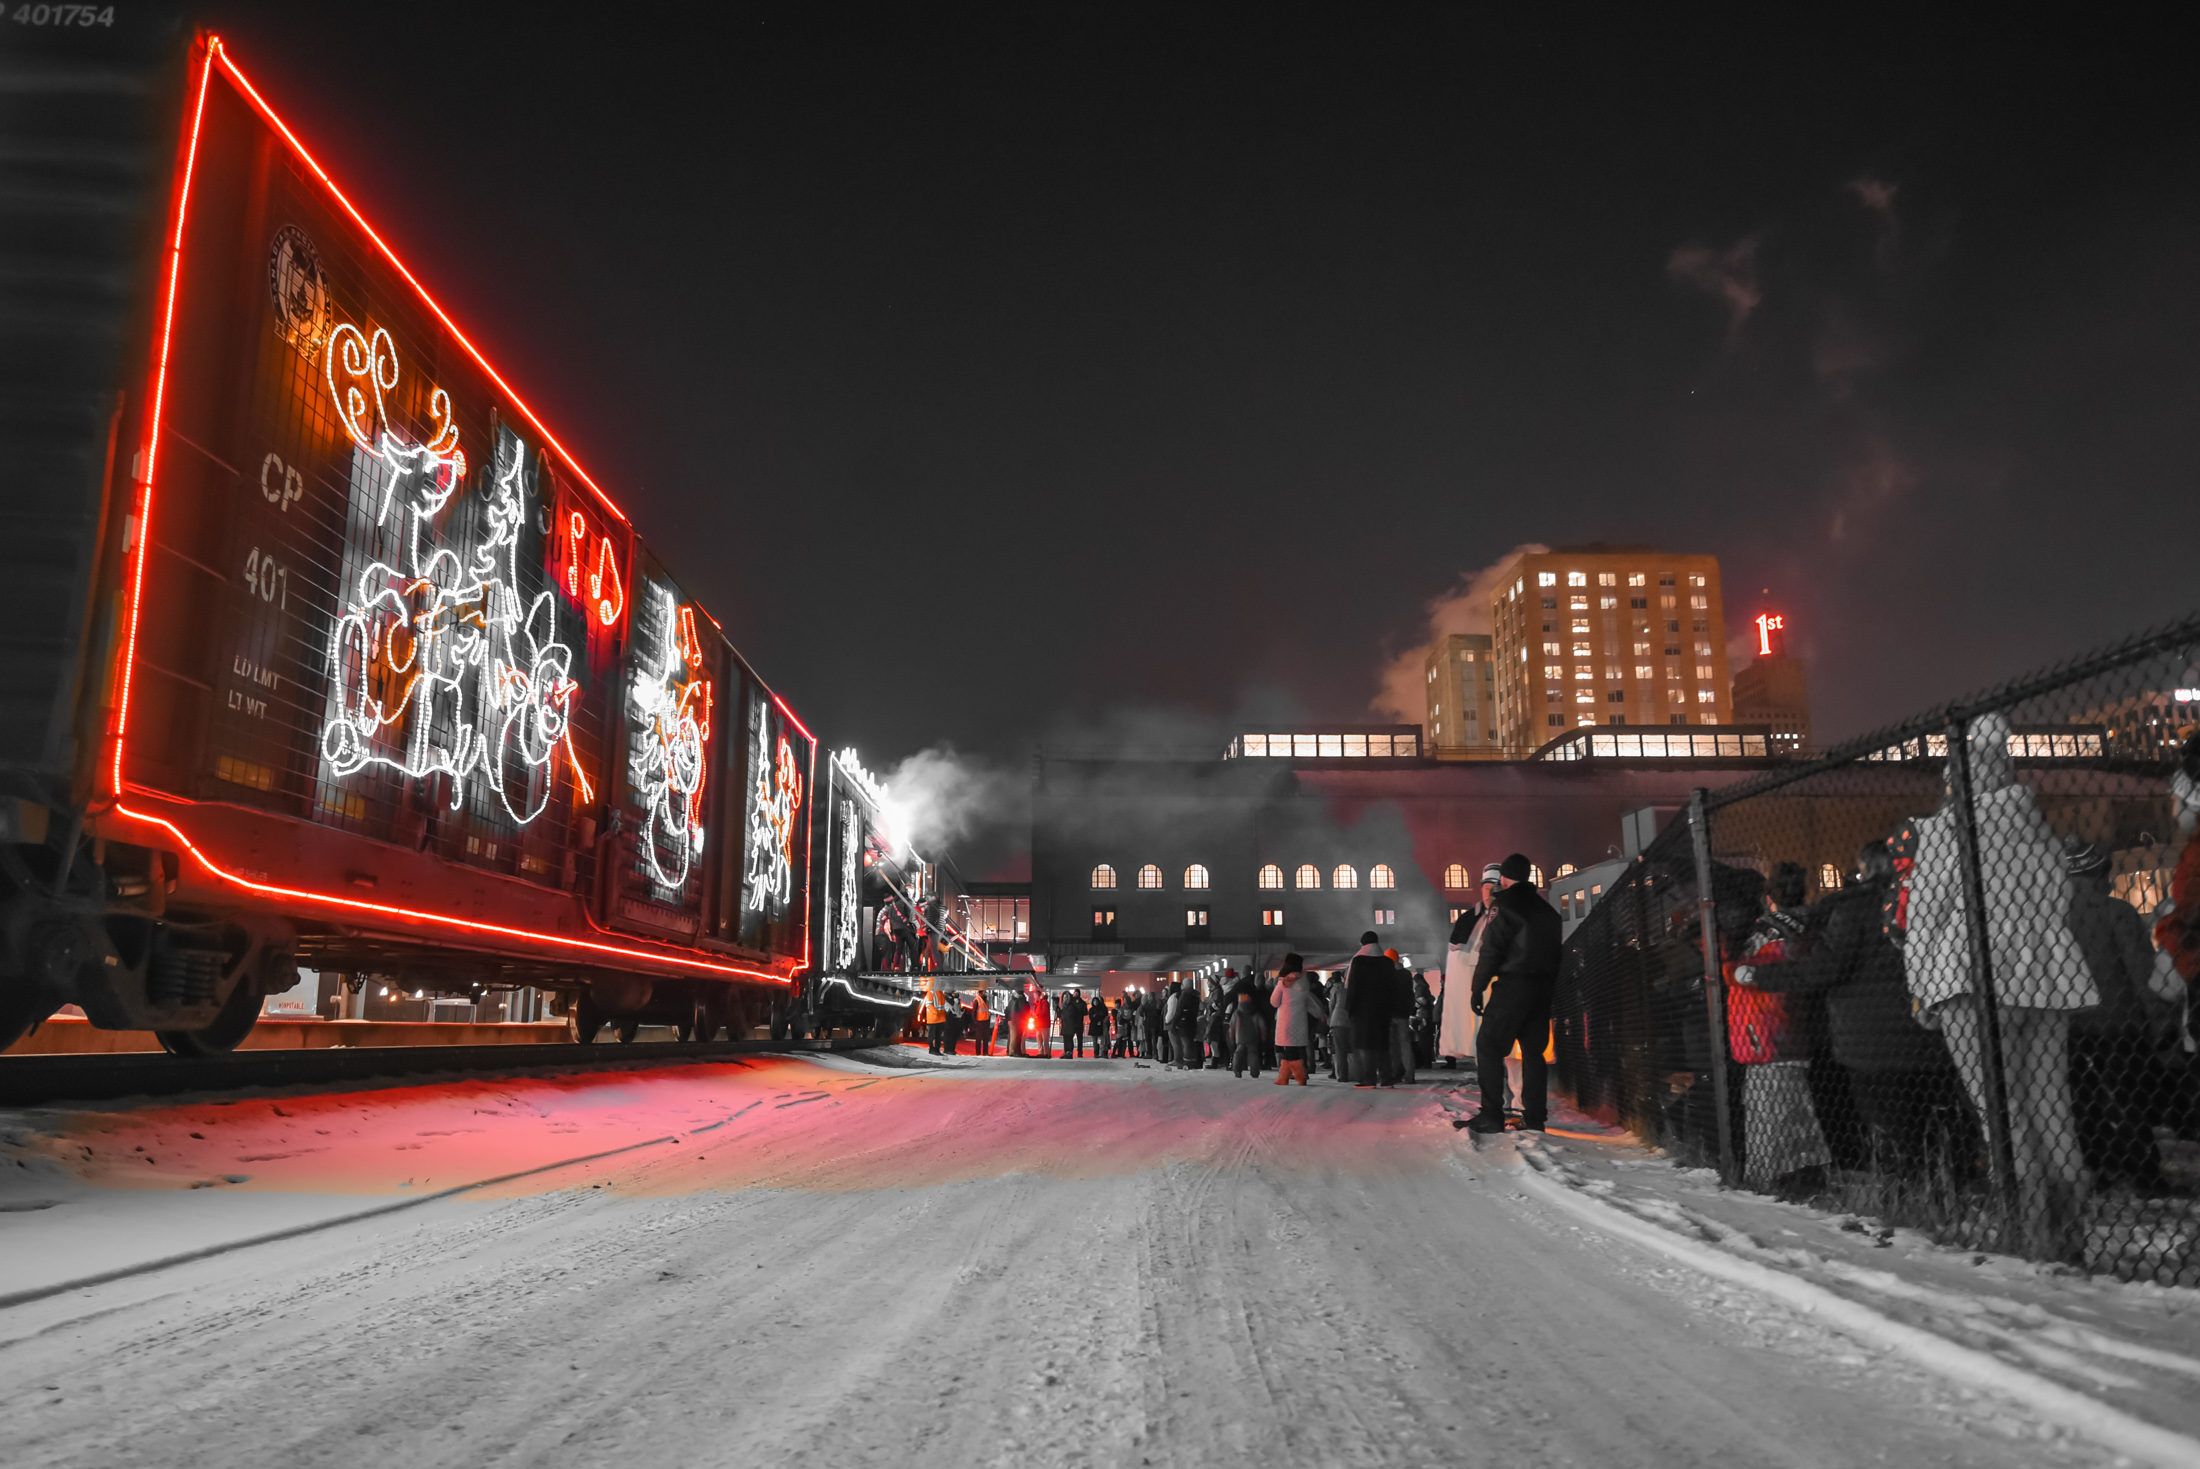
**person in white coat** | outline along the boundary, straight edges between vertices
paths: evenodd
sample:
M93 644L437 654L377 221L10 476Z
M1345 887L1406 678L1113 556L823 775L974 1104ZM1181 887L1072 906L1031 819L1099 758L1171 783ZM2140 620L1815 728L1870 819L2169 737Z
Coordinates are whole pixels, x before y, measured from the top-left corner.
M1276 1085L1283 1085L1295 1079L1302 1087L1308 1083L1308 1059L1312 1042L1312 1019L1325 1018L1323 1000L1303 968L1303 959L1296 953L1286 954L1272 993L1275 1016L1275 1043L1280 1061Z
M1485 931L1493 911L1492 904L1501 884L1497 863L1487 865L1482 873L1480 905L1463 910L1452 929L1438 1004L1439 1018L1438 1055L1447 1067L1454 1066L1459 1058L1473 1058L1478 1019L1471 1008L1472 977Z
M2082 1246L2085 1173L2069 1080L2068 1044L2073 1012L2099 1004L2099 993L2068 921L2072 892L2061 843L2028 787L2016 781L2008 718L1994 711L1972 721L1967 738L1988 954L1999 1034L2010 1143L2026 1240L2034 1253L2062 1259ZM1986 1117L1985 1006L1972 956L1958 808L1951 797L1941 814L1921 821L1907 925L1908 984L1923 1022L1942 1031L1974 1107Z

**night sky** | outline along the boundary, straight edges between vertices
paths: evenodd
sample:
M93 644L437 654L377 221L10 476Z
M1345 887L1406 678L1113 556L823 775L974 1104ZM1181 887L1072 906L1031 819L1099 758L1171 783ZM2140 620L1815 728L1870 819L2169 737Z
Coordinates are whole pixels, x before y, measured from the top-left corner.
M1678 24L1665 14L1394 7L941 10L630 7L283 6L211 9L238 63L814 728L883 766L941 740L1017 767L1033 743L1085 744L1132 712L1366 718L1385 660L1425 638L1428 605L1514 545L1608 539L1720 556L1736 632L1767 586L1811 663L1819 736L1836 738L2199 606L2200 126L2184 50L2133 22L1981 26L1846 9L1813 25L1759 11Z

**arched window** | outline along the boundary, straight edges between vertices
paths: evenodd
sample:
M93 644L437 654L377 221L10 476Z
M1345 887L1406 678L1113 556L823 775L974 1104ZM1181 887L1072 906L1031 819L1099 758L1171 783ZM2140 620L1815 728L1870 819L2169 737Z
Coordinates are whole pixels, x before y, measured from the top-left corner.
M1374 889L1394 889L1396 885L1396 877L1392 868L1384 864L1376 864L1371 870L1369 876L1369 886Z
M1162 872L1156 865L1148 864L1141 867L1137 875L1137 886L1141 889L1161 889L1164 885Z
M1574 874L1578 870L1574 864L1569 862L1560 864L1555 874L1555 878L1563 878Z
M1117 876L1114 868L1107 864L1100 864L1093 869L1091 877L1091 887L1096 890L1114 890L1117 885Z
M1358 888L1358 875L1355 869L1347 864L1340 864L1333 871L1331 881L1332 887L1341 890Z
M1295 876L1295 885L1299 890L1318 890L1321 885L1320 873L1312 864L1304 864L1297 868Z
M1455 863L1447 866L1444 876L1444 885L1447 889L1464 890L1470 886L1469 875L1464 865Z
M1539 889L1544 885L1543 872L1539 865L1531 865L1530 876L1530 885Z
M1201 864L1192 864L1186 870L1184 876L1184 887L1189 890L1205 890L1211 886L1209 870Z
M1282 869L1277 864L1264 864L1259 871L1258 880L1258 888L1280 890L1285 886Z

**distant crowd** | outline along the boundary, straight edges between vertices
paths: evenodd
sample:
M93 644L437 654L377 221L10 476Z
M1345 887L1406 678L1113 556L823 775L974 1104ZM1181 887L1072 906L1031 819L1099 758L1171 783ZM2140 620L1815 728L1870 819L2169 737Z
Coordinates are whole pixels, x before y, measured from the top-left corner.
M1490 1132L1504 1127L1510 1088L1505 1061L1517 1045L1522 1065L1519 1124L1540 1130L1545 1120L1545 1057L1560 947L1560 919L1530 881L1529 860L1519 853L1485 870L1484 902L1459 916L1445 970L1417 974L1371 930L1343 965L1311 972L1300 954L1286 954L1273 971L1225 969L1213 982L1187 976L1109 996L1074 984L1050 991L1033 978L1016 989L953 989L954 975L928 975L919 1013L929 1052L1045 1058L1129 1058L1189 1070L1228 1070L1238 1077L1275 1072L1275 1084L1307 1084L1313 1075L1371 1090L1416 1083L1422 1070L1472 1060L1480 1073L1484 1105L1470 1126Z

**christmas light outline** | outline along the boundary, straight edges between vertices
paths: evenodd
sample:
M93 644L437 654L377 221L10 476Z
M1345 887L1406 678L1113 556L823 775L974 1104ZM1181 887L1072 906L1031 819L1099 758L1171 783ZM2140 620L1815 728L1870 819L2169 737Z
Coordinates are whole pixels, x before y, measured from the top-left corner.
M701 812L708 776L706 756L713 710L713 684L702 675L702 652L694 637L692 608L681 606L669 587L647 579L641 584L652 597L658 620L661 669L652 672L641 667L638 647L629 699L633 714L643 728L629 756L629 775L646 810L639 844L650 875L662 888L677 891L684 887L694 860L701 855L707 833ZM678 872L668 874L657 853L660 825L679 855ZM684 671L692 676L675 685L675 677Z
M241 95L281 136L430 310L612 516L627 525L630 520L485 358L367 221L236 65L217 34L203 41L189 139L183 150L173 204L174 228L169 240L168 278L158 354L153 364L142 473L132 476L138 492L135 525L125 525L124 554L136 553L131 567L129 627L124 638L108 775L112 812L165 829L213 876L243 889L360 911L379 912L419 922L597 951L625 958L788 984L789 976L655 951L580 940L258 882L224 870L171 821L131 810L121 802L126 792L179 805L196 806L200 803L125 781L124 770L130 709L165 406L165 392L180 286L181 257L210 81L216 60ZM773 700L807 737L810 732L775 693ZM610 934L584 907L580 915L594 932ZM805 922L803 968L809 964L810 936ZM614 557L610 563L614 590L622 593ZM575 778L587 787L576 756L573 760ZM815 741L812 735L811 766L814 775Z

